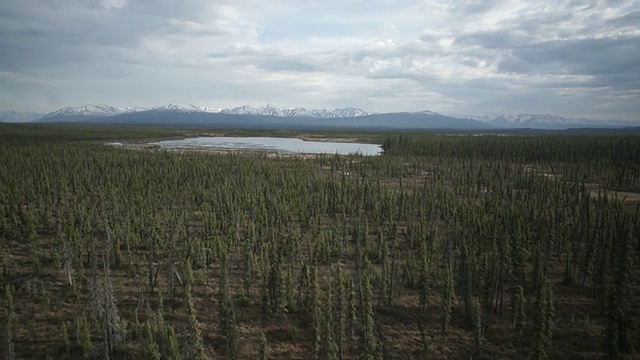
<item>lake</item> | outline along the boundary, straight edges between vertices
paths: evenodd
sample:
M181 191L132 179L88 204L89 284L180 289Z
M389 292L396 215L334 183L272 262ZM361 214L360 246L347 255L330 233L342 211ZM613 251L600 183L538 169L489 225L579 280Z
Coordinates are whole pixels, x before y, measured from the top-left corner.
M359 154L367 156L374 156L382 153L381 145L373 144L327 141L310 141L294 138L256 137L198 137L178 140L168 140L152 143L166 149L200 149L223 150L256 151L263 151L293 154L337 154L342 155L355 154Z

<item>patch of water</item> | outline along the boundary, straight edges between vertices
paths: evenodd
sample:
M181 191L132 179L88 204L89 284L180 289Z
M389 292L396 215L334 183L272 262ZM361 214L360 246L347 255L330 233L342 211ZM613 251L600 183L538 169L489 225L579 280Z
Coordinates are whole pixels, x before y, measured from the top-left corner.
M293 138L259 137L198 137L178 140L166 140L152 143L166 149L201 149L224 150L255 151L264 151L297 154L337 154L341 155L358 154L369 156L374 156L382 153L382 149L380 145L373 144L326 141L306 141L301 139Z

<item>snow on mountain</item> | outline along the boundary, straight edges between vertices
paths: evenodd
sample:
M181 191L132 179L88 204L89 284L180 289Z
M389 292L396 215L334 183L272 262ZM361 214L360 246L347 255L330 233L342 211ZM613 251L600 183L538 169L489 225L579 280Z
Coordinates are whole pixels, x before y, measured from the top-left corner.
M571 128L599 127L604 128L640 126L639 121L576 119L547 114L530 114L454 115L448 116L429 111L388 113L384 114L368 113L361 109L352 107L338 108L332 110L322 109L308 109L301 107L280 108L274 105L270 104L257 108L247 105L231 108L223 109L212 107L201 107L194 105L169 104L152 108L134 107L116 107L100 104L90 104L81 106L60 108L43 116L33 113L21 113L10 111L0 112L0 122L26 122L30 121L49 122L76 122L100 120L99 118L117 116L121 118L133 113L139 118L144 117L146 112L159 112L169 119L175 114L190 114L213 113L232 115L239 115L306 118L295 121L311 121L315 118L326 119L333 119L338 123L342 123L341 118L351 118L367 116L369 122L372 118L387 121L400 117L417 119L418 123L428 117L432 122L435 118L450 121L455 118L462 120L474 120L498 128L566 129Z
M315 109L313 110L312 111L312 115L313 117L326 118L335 118L339 116L333 111L328 110L324 109Z
M525 114L503 114L484 116L483 119L477 119L482 121L484 119L485 122L499 123L518 124L570 124L575 121L559 116L547 114Z
M458 118L463 118L475 120L499 127L522 128L559 128L581 127L598 124L601 122L585 119L577 119L567 118L560 116L548 114L531 114L523 113L521 114L501 114L479 115L451 115Z
M346 108L338 108L333 110L333 113L338 117L356 117L360 116L371 115L371 113L368 113L363 110L358 108L348 107Z
M183 105L171 103L166 105L154 107L149 109L141 107L128 107L122 108L99 104L95 105L86 105L74 107L67 107L48 113L39 120L44 121L59 121L66 117L81 119L92 117L120 115L121 114L144 111L159 111L189 113L199 113L197 112L243 115L258 115L282 117L305 117L328 118L340 118L364 116L372 114L361 109L350 107L333 109L335 110L319 109L308 110L302 107L280 108L274 105L270 104L257 108L247 105L225 109L210 107L200 107L191 104L187 105Z
M317 109L309 110L302 107L280 108L272 104L268 104L259 108L255 108L249 105L245 105L229 109L222 110L221 113L226 114L258 115L262 115L284 117L312 117L325 118L348 117L362 116L370 114L361 109L355 108L346 108L330 110L322 109Z
M105 116L116 115L122 113L127 112L125 109L113 107L108 105L100 104L93 104L89 105L85 105L73 107L65 107L49 113L43 116L40 120L46 120L52 118L71 116Z
M283 110L271 104L268 104L258 109L260 115L273 116L283 116Z
M260 115L260 110L253 107L249 105L244 105L242 106L229 109L224 109L219 112L223 114L245 115Z
M40 118L44 115L40 113L26 112L6 111L2 111L0 114L0 122L9 123L19 123L30 122Z
M143 107L136 106L134 107L128 107L120 108L124 111L121 113L129 113L133 112L146 111L150 109Z
M304 108L288 108L284 110L283 111L284 116L293 117L314 117L314 112L308 110Z
M183 113L188 112L195 113L199 112L216 113L220 112L220 109L212 107L201 107L191 104L186 105L176 104L169 104L152 108L151 110L156 111L162 111L181 112Z

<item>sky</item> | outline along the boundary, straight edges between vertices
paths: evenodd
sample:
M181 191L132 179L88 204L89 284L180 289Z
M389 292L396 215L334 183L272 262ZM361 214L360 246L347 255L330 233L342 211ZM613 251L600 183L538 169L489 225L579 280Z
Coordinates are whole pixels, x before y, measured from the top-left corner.
M268 103L281 107L327 108L358 107L371 112L417 111L430 110L445 114L546 113L570 117L640 120L640 0L581 1L511 0L413 0L317 0L0 0L0 110L47 112L63 107L97 103L115 106L156 106L172 103L225 108L249 104L257 107Z

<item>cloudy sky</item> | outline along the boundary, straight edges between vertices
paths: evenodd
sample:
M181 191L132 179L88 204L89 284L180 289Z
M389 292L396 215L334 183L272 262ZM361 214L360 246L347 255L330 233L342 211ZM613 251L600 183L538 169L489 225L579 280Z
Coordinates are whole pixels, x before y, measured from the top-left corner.
M282 107L331 108L353 106L377 112L431 110L447 114L548 113L574 117L640 119L640 0L581 1L498 0L365 0L0 0L0 110L47 112L65 106L101 103L117 106L153 106L175 103L217 107L272 104Z

